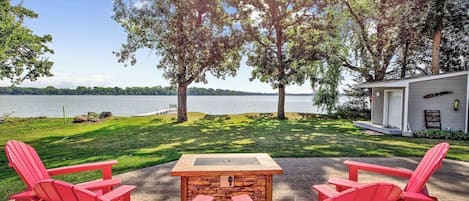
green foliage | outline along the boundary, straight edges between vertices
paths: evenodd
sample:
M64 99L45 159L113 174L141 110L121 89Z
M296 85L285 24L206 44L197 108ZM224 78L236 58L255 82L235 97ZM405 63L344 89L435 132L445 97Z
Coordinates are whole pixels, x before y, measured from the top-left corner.
M469 133L463 132L463 131L443 130L433 129L429 129L427 130L420 130L415 132L414 135L416 137L423 138L438 139L442 139L461 140L469 140Z
M417 76L421 74L430 74L431 70L433 37L437 29L443 29L440 47L440 70L443 72L449 72L460 71L469 69L469 65L467 62L469 55L467 49L469 42L467 35L469 27L469 2L462 0L414 0L402 2L396 26L398 26L399 32L399 46L396 50L397 57L395 65L387 73L387 77L392 78Z
M398 1L380 1L366 0L348 1L343 1L343 12L347 13L348 23L344 23L348 30L348 40L343 44L352 46L352 53L346 57L342 58L345 67L354 72L359 74L359 76L367 81L377 81L384 80L387 74L398 67L391 62L396 58L396 51L400 45L400 39L401 35L399 25L406 16L402 14L406 7L405 3Z
M53 75L49 72L54 64L45 57L49 54L53 54L53 50L48 48L47 44L52 41L52 37L49 35L40 36L36 35L28 28L23 25L24 18L36 18L39 16L31 10L24 8L21 4L14 6L11 5L9 0L1 0L0 5L0 80L8 79L14 84L18 84L25 80L35 81L40 77Z
M209 1L191 0L179 1L157 0L140 1L124 0L115 0L113 19L123 27L127 34L127 42L123 44L120 51L115 53L119 62L126 62L130 60L130 64L134 65L137 61L135 55L137 50L144 48L153 49L160 58L157 68L164 70L164 77L169 80L171 84L178 87L178 122L187 121L187 106L186 89L192 82L201 82L206 83L206 73L209 72L216 77L221 78L228 76L234 76L238 70L241 57L240 51L244 42L238 26L221 1Z
M371 110L366 106L368 105L363 105L362 102L352 101L351 101L344 104L337 106L336 110L334 114L336 116L341 118L357 120L358 119L364 119L369 120L371 117Z
M130 60L130 64L136 64L135 54L138 49L147 48L155 51L161 58L157 67L164 70L164 77L173 84L186 86L193 82L206 82L205 73L210 72L217 77L223 77L227 75L235 75L241 58L239 51L243 43L235 26L232 19L227 13L220 1L198 1L194 0L180 1L171 1L157 0L145 1L115 0L113 19L124 28L127 34L127 43L123 44L120 51L115 53L119 62L125 62Z
M321 41L323 34L320 29L322 25L313 20L314 13L312 9L321 9L312 1L274 1L267 3L263 3L263 1L246 1L238 4L237 8L244 9L249 6L253 8L243 15L248 18L256 14L260 16L251 22L244 23L243 27L247 34L253 44L248 51L248 59L247 64L254 67L251 80L258 79L263 82L270 83L274 89L280 85L303 84L307 76L306 71L315 65L317 61L322 60L321 53L317 47Z
M370 99L368 89L357 88L350 84L344 90L344 94L348 100L344 103L338 106L337 105L336 114L344 117L354 119L352 118L359 119L365 119L369 120L371 118Z
M329 66L326 72L324 73L325 75L320 82L317 92L314 98L314 104L326 110L330 115L336 107L338 99L338 88L340 83L339 78L340 80L340 63L338 66L336 62L336 64L329 65Z
M323 57L321 61L317 62L315 68L310 68L307 73L309 76L313 89L318 89L314 100L314 104L326 110L330 115L336 108L339 93L338 90L342 78L341 71L343 70L342 65L342 58L349 52L348 47L343 45L345 42L344 31L343 29L346 22L345 17L341 14L336 13L338 9L336 5L329 5L325 10L324 16L321 20L325 27L322 31L322 42L316 45L319 49Z
M469 2L462 0L435 0L428 3L429 4L429 8L425 16L425 20L422 31L427 37L424 43L420 43L419 50L420 54L418 58L424 63L428 64L431 60L429 59L431 56L427 50L431 44L431 38L436 26L440 22L443 30L440 51L440 69L444 72L449 72L469 70L469 61L469 38L467 33L469 32Z
M335 38L334 22L329 21L330 14L325 6L325 1L297 0L264 1L260 0L238 1L227 1L236 9L247 39L250 43L247 49L247 65L253 66L251 81L255 79L271 84L272 88L279 88L279 105L278 115L283 114L284 94L286 86L293 84L302 85L308 78L315 83L321 82L320 94L329 94L331 99L327 101L316 101L321 105L326 103L328 110L331 106L331 102L335 102L336 86L329 84L338 82L337 62L329 56L332 51L336 51L337 46L333 45Z

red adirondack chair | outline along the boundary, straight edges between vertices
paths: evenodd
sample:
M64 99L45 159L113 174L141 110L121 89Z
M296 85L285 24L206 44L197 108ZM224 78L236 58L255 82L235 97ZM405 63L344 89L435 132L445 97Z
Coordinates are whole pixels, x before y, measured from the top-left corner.
M42 181L35 185L33 189L34 193L39 200L40 201L130 201L130 192L134 190L135 186L124 185L103 195L98 194L82 187L70 184L62 181L50 179L47 179Z
M26 188L24 192L18 193L10 196L10 199L18 201L27 201L36 200L32 191L35 185L42 180L50 179L52 176L66 174L88 171L102 170L102 180L89 182L77 185L83 188L94 191L102 191L99 193L106 193L113 189L112 187L120 184L121 180L117 178L112 178L112 165L117 164L117 161L109 161L63 167L51 169L46 169L34 148L22 142L11 140L6 143L5 152L9 161L9 166L14 169L24 182L26 184Z
M318 191L320 200L331 201L396 201L400 198L402 191L400 188L392 184L386 183L380 182L382 183L375 183L367 184L363 185L340 192L336 191L332 189L327 185L317 185L313 186L313 189Z
M408 182L402 195L402 200L413 201L436 201L438 198L430 196L426 188L426 183L433 173L442 166L442 162L448 152L450 145L447 143L440 143L427 151L425 155L417 167L414 171L404 169L400 169L383 166L352 161L348 161L343 162L349 167L349 180L332 178L328 182L336 186L337 191L342 191L352 187L357 187L361 185L358 181L358 170L366 171L394 176L398 177L407 178Z

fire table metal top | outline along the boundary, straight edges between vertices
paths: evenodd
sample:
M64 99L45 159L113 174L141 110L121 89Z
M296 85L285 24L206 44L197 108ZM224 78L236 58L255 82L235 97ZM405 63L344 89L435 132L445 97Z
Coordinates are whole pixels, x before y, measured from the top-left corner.
M213 175L211 176L222 175L265 175L282 174L282 169L267 153L251 153L247 154L241 153L243 154L186 154L182 155L171 172L171 176L206 176Z

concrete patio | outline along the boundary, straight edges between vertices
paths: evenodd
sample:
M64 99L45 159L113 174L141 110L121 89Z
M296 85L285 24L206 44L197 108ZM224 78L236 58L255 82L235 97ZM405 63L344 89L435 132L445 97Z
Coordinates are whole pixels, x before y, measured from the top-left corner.
M306 201L317 200L317 194L311 191L311 185L325 183L329 177L347 178L348 174L347 169L342 162L347 159L395 167L405 168L413 170L418 164L420 158L406 158L394 157L392 158L276 158L275 160L283 169L283 174L279 176L274 176L273 200L278 201ZM170 172L176 162L171 162L164 164L155 166L115 176L123 178L123 184L129 184L136 185L137 189L132 195L132 201L180 201L180 186L179 177L171 177ZM438 197L442 201L459 201L466 200L469 195L469 163L450 160L445 160L442 168L435 173L431 178L428 184L428 188L431 195ZM370 181L387 181L395 183L402 187L405 187L405 180L399 179L368 173L361 172L359 175L359 181L365 182Z

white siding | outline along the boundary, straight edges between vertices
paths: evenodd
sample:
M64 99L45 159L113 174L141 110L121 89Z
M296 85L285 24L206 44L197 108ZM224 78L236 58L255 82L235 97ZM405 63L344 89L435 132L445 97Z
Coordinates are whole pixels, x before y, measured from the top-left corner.
M425 128L424 114L424 110L440 110L441 116L441 123L442 129L451 128L449 129L464 130L465 128L466 106L467 82L467 75L462 75L460 76L450 77L442 79L438 79L412 83L409 84L409 108L408 118L412 131L420 130ZM424 99L423 96L433 93L441 92L442 91L452 91L452 94L439 96L431 98ZM457 98L460 102L460 108L458 111L454 111L453 104Z
M372 91L373 100L372 107L372 116L371 114L372 119L371 120L372 124L381 125L382 125L383 121L383 114L384 94L384 88L373 88ZM377 93L380 93L380 96L377 96Z

